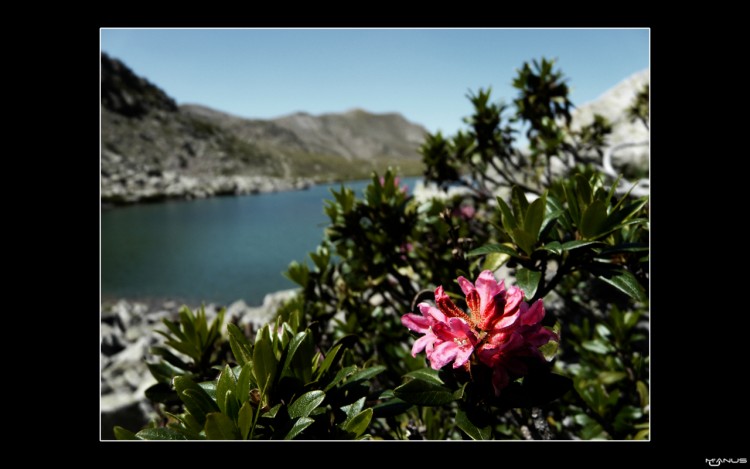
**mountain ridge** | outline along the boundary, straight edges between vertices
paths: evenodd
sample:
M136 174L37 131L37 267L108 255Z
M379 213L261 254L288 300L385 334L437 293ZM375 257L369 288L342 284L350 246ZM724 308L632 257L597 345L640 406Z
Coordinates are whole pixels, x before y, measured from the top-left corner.
M134 72L120 61L101 53L101 149L102 201L116 204L179 198L272 191L305 187L311 184L369 177L372 171L383 172L388 166L399 167L401 175L415 175L421 173L421 157L418 150L427 132L423 126L411 122L396 112L377 114L355 107L344 112L315 115L299 111L271 119L245 118L199 104L178 104L166 92Z

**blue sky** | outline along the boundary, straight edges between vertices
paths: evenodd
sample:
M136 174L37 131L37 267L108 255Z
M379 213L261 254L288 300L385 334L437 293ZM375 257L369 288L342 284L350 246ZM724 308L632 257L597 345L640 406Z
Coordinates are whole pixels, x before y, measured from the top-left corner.
M373 112L398 112L432 132L439 130L450 136L463 127L462 118L470 114L471 106L465 96L467 92L491 86L494 99L510 103L517 94L510 84L522 62L543 57L557 59L557 64L568 78L573 103L581 105L594 99L626 77L649 67L649 29L635 29L101 29L101 50L121 60L137 73L163 89L180 104L197 103L239 116L253 118L273 118L299 111L317 114L360 108Z

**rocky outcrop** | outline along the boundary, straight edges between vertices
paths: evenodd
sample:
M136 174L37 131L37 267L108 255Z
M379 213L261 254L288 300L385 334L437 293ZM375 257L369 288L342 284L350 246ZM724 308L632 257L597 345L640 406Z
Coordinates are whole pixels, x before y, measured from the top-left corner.
M627 110L632 104L638 92L650 82L650 70L646 69L630 76L622 81L593 101L579 106L572 112L573 122L572 126L575 131L593 122L595 113L607 118L612 126L612 131L607 140L609 149L619 147L616 151L612 153L612 165L618 169L626 169L630 172L648 173L649 145L627 146L623 144L649 142L649 130L641 121L631 121L627 114Z
M101 199L103 203L120 204L160 201L170 199L194 199L214 196L254 194L293 190L307 189L314 184L312 179L301 178L289 179L259 176L189 176L170 171L153 170L148 172L137 172L133 170L127 170L122 174L102 175L101 184Z
M121 300L101 307L101 352L100 356L101 374L101 439L114 439L112 427L116 425L136 431L157 415L155 407L145 396L145 390L157 382L148 371L147 362L154 359L149 352L150 347L164 342L164 337L156 333L156 329L167 330L161 319L177 320L180 305L175 302L167 302L159 306ZM273 318L279 306L297 292L293 289L267 294L261 306L251 307L241 300L236 301L226 308L225 325L231 322L246 330L257 330ZM215 317L221 306L210 304L204 307L209 324Z

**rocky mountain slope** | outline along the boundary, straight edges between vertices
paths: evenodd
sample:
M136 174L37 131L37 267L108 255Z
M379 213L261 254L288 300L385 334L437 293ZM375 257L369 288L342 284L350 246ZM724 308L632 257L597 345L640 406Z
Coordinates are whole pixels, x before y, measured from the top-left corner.
M260 192L304 187L311 183L367 177L373 169L381 171L390 165L400 167L402 175L416 174L421 171L421 159L417 151L427 131L397 114L375 114L356 109L342 114L313 115L298 113L271 120L246 119L198 105L179 105L162 90L136 74L120 61L101 54L101 156L102 202L123 203L184 197L197 197L220 194Z
M573 128L577 129L592 122L596 113L604 117L612 124L612 132L607 139L610 148L629 143L649 142L649 129L639 121L632 122L628 117L626 110L631 106L636 95L644 86L649 84L650 76L650 69L645 69L626 78L608 90L595 100L577 107L572 114L573 118ZM620 168L627 166L641 170L637 172L648 172L649 145L641 145L625 148L613 153L613 162L615 166Z

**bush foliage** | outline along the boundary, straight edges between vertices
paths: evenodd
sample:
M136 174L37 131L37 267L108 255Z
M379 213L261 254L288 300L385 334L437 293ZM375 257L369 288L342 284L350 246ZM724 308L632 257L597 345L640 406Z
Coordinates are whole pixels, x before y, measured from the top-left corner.
M324 239L310 256L312 263L293 262L285 275L301 287L298 294L279 309L276 319L249 336L234 324L224 324L222 314L209 326L203 313L182 309L179 323L165 320L167 344L151 350L159 360L149 366L158 383L149 390L148 397L158 403L162 418L136 433L116 426L116 437L123 439L649 439L649 199L619 192L621 181L608 179L598 167L611 127L600 115L591 124L573 132L566 80L553 62L544 59L523 65L513 82L518 94L511 106L492 102L490 89L468 94L475 112L464 120L469 127L454 136L428 135L421 149L426 180L444 194L421 203L407 193L392 170L374 176L361 197L342 185L324 205L329 220ZM411 354L416 335L402 324L402 315L420 313L419 304L434 305L438 285L463 314L474 307L465 300L455 279L461 276L474 280L485 269L520 289L527 305L543 299L546 315L540 324L556 338L539 347L537 359L524 361L523 367L498 394L490 385L491 371L473 357L463 366L431 369L423 353ZM647 126L647 90L639 94L629 113ZM520 151L516 141L519 127L524 128L529 150Z

